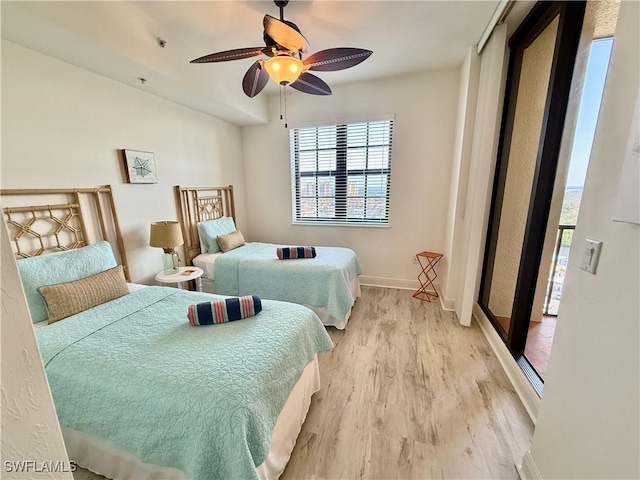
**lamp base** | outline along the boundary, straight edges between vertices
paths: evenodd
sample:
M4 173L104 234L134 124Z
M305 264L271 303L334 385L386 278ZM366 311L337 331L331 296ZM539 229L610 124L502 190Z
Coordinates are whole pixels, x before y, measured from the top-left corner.
M163 253L162 258L163 270L164 274L170 275L173 274L177 274L179 271L179 257L177 252L174 251L169 253Z

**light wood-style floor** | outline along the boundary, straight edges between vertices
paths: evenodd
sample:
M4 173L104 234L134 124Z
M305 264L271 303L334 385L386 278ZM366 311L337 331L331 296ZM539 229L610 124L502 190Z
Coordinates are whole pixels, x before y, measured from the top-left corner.
M388 479L392 478L413 479L518 479L515 464L520 463L531 442L533 426L477 323L468 328L460 326L452 312L443 312L438 302L427 303L411 298L411 291L365 287L345 331L328 329L336 347L320 359L322 390L316 394L283 479Z
M320 356L322 390L316 394L282 479L518 479L515 464L521 462L532 438L533 426L477 324L469 328L459 326L452 312L443 312L437 302L426 303L412 298L411 291L363 287L362 297L358 301L345 331L328 328L336 347L328 354ZM78 471L74 476L76 480L90 480L100 478L86 471Z

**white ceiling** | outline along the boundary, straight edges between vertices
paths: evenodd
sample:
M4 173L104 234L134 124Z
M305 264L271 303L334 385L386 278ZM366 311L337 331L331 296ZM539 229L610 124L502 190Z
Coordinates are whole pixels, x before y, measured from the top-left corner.
M278 17L278 9L271 0L257 1L153 1L17 2L1 1L2 38L200 111L240 125L267 122L266 94L278 92L278 87L272 81L265 91L252 99L244 96L240 81L254 59L212 64L189 64L189 60L214 52L243 47L262 46L262 18L267 13ZM470 45L477 44L500 0L450 1L378 1L292 0L285 10L285 19L295 22L311 44L310 52L341 46L367 48L375 53L363 63L341 72L317 72L330 86L346 82L354 82L460 65ZM166 41L166 48L160 48L157 41L158 36ZM143 85L138 77L147 78Z

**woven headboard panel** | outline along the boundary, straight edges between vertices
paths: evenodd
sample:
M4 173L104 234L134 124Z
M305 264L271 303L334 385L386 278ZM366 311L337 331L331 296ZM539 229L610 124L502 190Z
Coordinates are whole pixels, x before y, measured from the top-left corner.
M53 189L2 189L0 193L5 221L16 257L24 258L79 248L95 242L105 240L110 242L116 258L123 267L126 279L130 281L128 264L110 185L93 188Z
M185 264L191 265L194 257L201 253L197 226L199 222L220 218L224 216L231 217L236 221L233 191L233 186L223 187L186 187L174 186L175 192L184 241Z

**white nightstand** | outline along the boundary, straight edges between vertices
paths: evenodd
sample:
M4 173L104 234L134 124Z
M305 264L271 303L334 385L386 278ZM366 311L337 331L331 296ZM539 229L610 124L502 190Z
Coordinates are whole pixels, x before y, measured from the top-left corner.
M162 271L155 276L156 281L164 285L177 284L178 288L183 288L181 283L195 279L197 291L202 292L201 276L203 275L203 271L201 268L193 266L189 266L187 267L179 267L179 272L175 274L164 274Z

